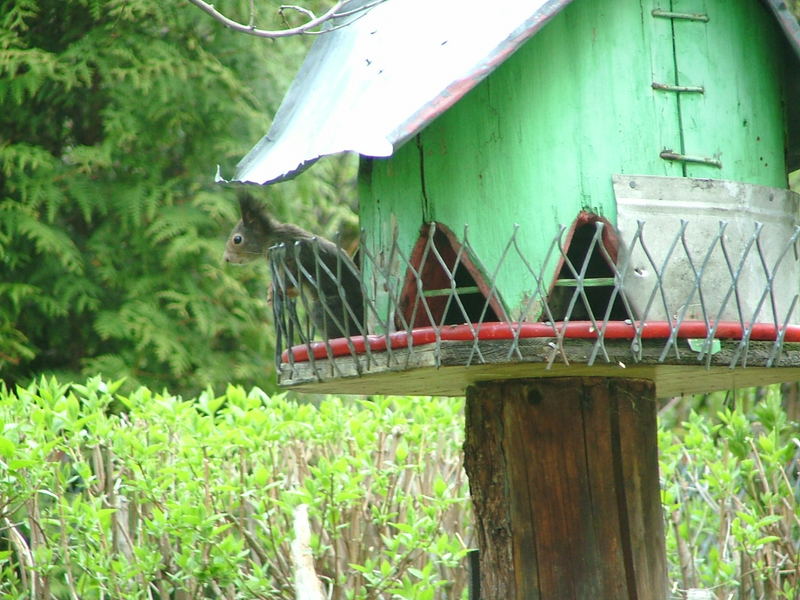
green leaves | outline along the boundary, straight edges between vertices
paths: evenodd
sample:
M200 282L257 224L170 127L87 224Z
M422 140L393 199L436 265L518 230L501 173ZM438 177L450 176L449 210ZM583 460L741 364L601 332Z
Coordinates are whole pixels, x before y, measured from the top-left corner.
M221 396L208 389L192 401L142 388L120 396L122 383L93 378L81 384L66 385L44 378L27 387L0 394L0 481L0 519L6 515L16 529L0 526L0 548L11 549L0 557L0 597L30 596L30 580L21 576L28 555L57 598L146 598L148 584L168 595L182 591L190 597L201 597L206 589L236 590L235 598L293 598L293 571L288 559L294 510L299 503L308 503L312 534L311 546L318 571L337 596L362 599L459 597L467 582L463 562L469 515L460 453L462 401L448 399L375 398L375 402L349 402L333 397L320 399L318 406L231 385ZM412 440L402 461L395 452L401 438ZM420 403L427 405L429 418L417 420ZM72 582L74 590L58 588L64 582ZM30 535L39 526L43 535ZM235 597L227 591L216 596Z
M721 596L793 598L781 590L798 588L797 569L800 557L796 549L800 543L800 501L797 464L800 448L797 442L800 426L788 420L779 386L757 390L738 390L734 402L720 394L696 399L707 404L703 409L690 411L686 420L671 430L663 429L659 436L661 471L664 482L663 497L668 525L668 556L672 557L671 576L680 588L712 588ZM715 409L722 402L727 405Z
M45 561L39 572L57 590L59 582L72 581L77 598L142 598L148 581L167 594L181 590L195 598L205 589L235 589L240 598L292 598L292 567L288 560L294 508L308 503L312 533L311 548L319 574L337 597L360 599L461 597L466 585L465 554L470 542L471 516L461 458L463 407L462 400L397 397L350 401L333 397L317 398L313 404L232 385L221 395L208 388L193 400L145 388L123 393L123 382L93 378L83 383L63 384L52 378L40 378L36 383L10 391L0 388L0 519L9 517L0 529L0 596L30 595L29 580L20 576L28 556ZM754 394L742 394L726 408L713 397L703 411L688 411L682 425L659 431L661 471L671 578L679 589L700 587L757 599L768 588L774 598L794 598L799 534L797 481L798 425L787 418L777 389L768 389L757 402ZM53 591L55 597L70 597L70 590ZM44 536L31 534L40 525Z

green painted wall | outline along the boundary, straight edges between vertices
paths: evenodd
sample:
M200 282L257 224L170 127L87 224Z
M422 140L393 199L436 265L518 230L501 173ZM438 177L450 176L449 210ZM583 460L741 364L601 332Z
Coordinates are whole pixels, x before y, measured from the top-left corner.
M372 251L391 241L392 228L397 227L402 247L410 251L423 221L440 221L459 234L468 223L471 242L486 271L492 271L516 223L520 224L519 244L532 264L538 267L560 224L569 225L582 209L597 213L615 223L616 213L610 175L617 173L721 178L786 187L780 77L781 35L764 7L755 0L681 0L665 1L575 0L501 67L390 159L367 161L360 178L361 221ZM498 285L512 314L534 290L532 280L519 262L504 269ZM662 150L719 159L723 168L667 161L659 156ZM676 11L708 13L709 22L676 21L652 16L655 7ZM704 94L683 94L652 89L652 82L704 87Z
M722 169L700 165L687 165L685 174L690 177L727 179L786 188L788 184L784 155L785 133L781 84L783 35L766 7L757 1L689 0L673 0L673 10L692 13L699 12L709 15L708 23L674 21L675 59L677 66L676 84L685 85L702 85L706 92L702 94L682 94L679 98L682 144L686 154L709 156L717 155L722 163Z

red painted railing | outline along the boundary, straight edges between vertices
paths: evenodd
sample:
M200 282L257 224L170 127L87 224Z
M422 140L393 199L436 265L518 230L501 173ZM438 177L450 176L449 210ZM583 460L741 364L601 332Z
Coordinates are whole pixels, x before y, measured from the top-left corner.
M366 353L368 345L370 352L383 352L389 347L394 350L414 346L421 346L441 341L505 340L535 338L560 337L575 339L597 339L600 333L590 321L576 321L565 323L524 322L520 323L500 322L446 326L439 328L425 327L383 335L355 336L351 338L336 338L326 342L318 341L294 346L282 353L281 361L288 364L290 352L293 362L308 362L311 352L315 360ZM677 337L682 339L707 338L712 328L716 339L741 340L747 330L740 322L719 322L708 327L705 322L682 322L677 329ZM795 325L779 328L773 324L757 323L749 328L749 339L753 341L775 341L783 329L784 342L800 342L800 326ZM608 321L603 333L603 339L635 339L640 324L623 321ZM640 339L668 339L672 333L674 325L668 322L648 322L642 325Z

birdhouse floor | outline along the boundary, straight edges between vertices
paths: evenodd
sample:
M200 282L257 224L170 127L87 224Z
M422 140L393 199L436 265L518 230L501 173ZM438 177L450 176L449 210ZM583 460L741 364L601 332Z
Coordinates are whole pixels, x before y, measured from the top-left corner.
M553 337L517 340L518 352L512 350L512 342L506 340L468 341L443 341L428 346L396 349L389 351L280 365L279 384L298 390L317 393L463 396L466 388L479 382L529 378L570 377L608 377L654 381L657 396L661 397L764 385L800 380L800 343L785 343L779 358L769 367L746 365L765 365L774 348L774 342L749 342L745 362L740 357L736 368L731 368L740 342L721 340L718 351L699 360L698 353L689 348L689 340L678 340L677 357L675 348L665 360L660 360L664 347L664 340L643 340L637 363L631 363L631 342L627 340L606 340L604 346L607 355L589 365L594 346L592 340L564 339L559 347Z

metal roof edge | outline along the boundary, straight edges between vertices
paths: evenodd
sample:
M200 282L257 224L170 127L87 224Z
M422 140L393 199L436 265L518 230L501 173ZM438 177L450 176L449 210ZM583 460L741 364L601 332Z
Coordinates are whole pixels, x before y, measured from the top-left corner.
M458 24L448 28L420 28L412 46L404 40L414 23L408 21L426 0L352 0L344 5L347 16L326 25L333 30L317 37L290 86L267 134L238 162L232 182L270 184L293 178L322 157L348 151L375 157L387 157L461 99L574 0L543 0L517 3L507 12L505 21L481 22L478 31L489 33L482 42L475 37L474 22L457 32ZM762 0L773 14L796 58L800 61L800 24L785 0ZM442 0L442 4L426 5L439 10L437 24L457 0ZM437 74L425 78L426 58L437 57L429 71ZM406 63L402 62L411 48L417 53ZM418 70L421 76L410 72L408 65Z
M798 59L800 59L800 24L785 0L764 0L775 16L788 42L793 49Z

